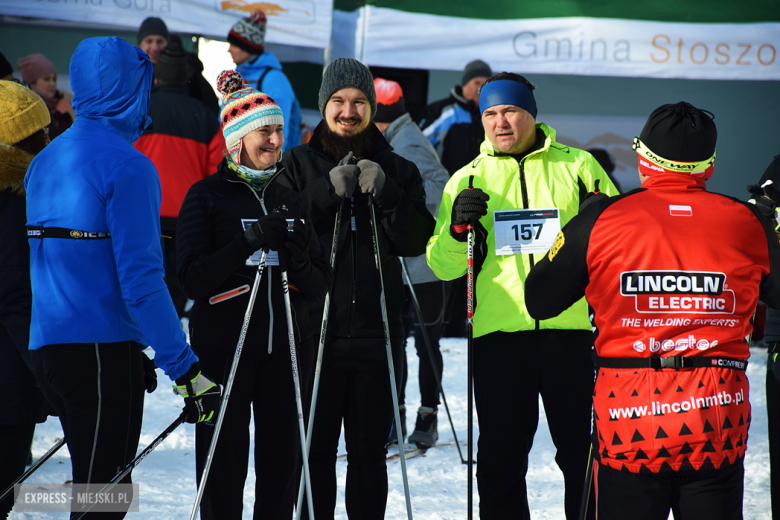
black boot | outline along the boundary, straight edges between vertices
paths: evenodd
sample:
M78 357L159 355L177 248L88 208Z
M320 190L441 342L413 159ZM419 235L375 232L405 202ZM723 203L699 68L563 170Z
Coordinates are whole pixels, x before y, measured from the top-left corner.
M415 429L411 436L409 437L409 441L414 443L421 449L426 449L434 446L438 438L437 423L437 409L428 407L421 406L418 411Z
M392 426L388 436L385 447L388 448L394 447L398 447L397 436L397 427L394 418L393 420ZM399 405L399 412L401 420L401 429L402 437L405 441L407 435L406 420L405 410L406 411L405 405Z

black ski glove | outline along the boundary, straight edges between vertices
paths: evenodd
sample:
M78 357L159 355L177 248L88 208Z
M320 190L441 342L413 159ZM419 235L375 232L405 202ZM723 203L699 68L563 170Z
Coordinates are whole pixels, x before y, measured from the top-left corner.
M580 204L579 211L580 213L586 207L594 203L610 197L600 191L599 186L600 180L596 178L594 185L594 191L586 194L584 201Z
M292 231L288 233L287 239L285 246L289 253L289 262L292 264L291 267L302 267L308 261L309 253L309 240L308 227L299 219L295 219Z
M173 388L175 393L183 397L185 402L186 422L191 423L198 423L203 422L208 425L213 425L219 410L221 403L222 386L215 383L201 373L199 362L195 362L185 374L177 379Z
M152 359L150 359L142 350L141 354L144 378L144 383L147 394L154 392L157 387L157 375L156 370L157 366Z
M461 242L467 241L467 223L478 221L481 217L486 215L488 210L487 201L491 198L479 188L467 188L460 192L453 203L450 230L452 237Z
M273 250L278 251L286 238L287 230L287 221L282 217L280 213L276 212L269 215L263 216L246 229L243 236L246 243L253 251L266 248Z
M356 163L353 152L349 152L338 164L339 165L330 170L329 175L330 180L334 188L336 195L343 199L352 197L352 195L358 182L359 170L355 163Z

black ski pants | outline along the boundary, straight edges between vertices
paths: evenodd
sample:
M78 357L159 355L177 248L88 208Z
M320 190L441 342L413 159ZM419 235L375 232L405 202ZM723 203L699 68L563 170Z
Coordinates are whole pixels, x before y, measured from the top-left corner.
M256 476L254 514L254 519L289 520L292 516L294 503L297 498L300 457L300 437L297 408L289 345L283 342L274 342L273 353L250 357L246 352L240 359L211 466L201 505L201 520L241 520L250 446L249 425L254 412L254 463ZM195 346L203 373L220 384L226 384L235 355ZM298 345L297 354L304 409L309 389L309 376L313 371L316 354L311 339ZM196 428L196 465L199 482L214 432L214 426L198 424ZM276 334L281 339L287 335Z
M144 383L141 348L138 343L128 341L116 343L66 344L49 345L31 352L35 376L47 399L59 416L70 452L74 483L98 483L96 491L122 470L136 455L141 429L145 388ZM86 519L122 519L126 513L87 513ZM120 483L131 483L130 473Z
M528 468L528 460L539 419L538 401L541 394L552 439L557 450L555 459L564 476L566 519L575 520L578 516L590 449L591 401L594 384L594 370L591 357L592 333L588 331L568 330L542 330L506 333L496 332L474 339L473 356L474 391L479 423L477 478L480 501L480 519L485 520L530 519L525 478Z
M769 459L770 463L770 489L772 518L775 520L780 520L780 383L768 367L766 377L766 392L768 427Z
M667 520L671 509L675 520L697 520L701 519L742 520L744 477L743 459L738 458L735 463L715 470L665 472L636 474L596 464L594 474L598 520Z
M436 374L441 381L443 369L443 362L439 343L443 329L444 312L451 285L444 282L443 281L415 284L413 287L423 314L427 334L431 344L437 370L434 373L434 366L424 339L421 325L411 298L408 286L406 287L407 297L403 319L406 338L413 330L415 341L415 346L419 362L419 382L421 398L421 406L436 408L440 402ZM399 404L405 404L405 389L408 375L406 353L404 347L403 370L402 384L399 389L400 396Z
M0 494L13 482L24 473L28 456L33 438L35 427L35 422L16 426L0 426ZM14 495L12 491L7 498L0 503L0 519L5 520L14 506Z
M384 339L362 338L328 338L323 359L310 456L314 513L317 520L333 519L336 505L336 460L339 439L343 420L347 453L346 508L348 517L354 520L380 520L384 518L388 489L385 443L392 424L392 397L385 343ZM392 338L392 345L395 368L400 366L403 342L401 338ZM396 370L396 384L400 384L400 372ZM304 518L308 518L307 508L303 506Z

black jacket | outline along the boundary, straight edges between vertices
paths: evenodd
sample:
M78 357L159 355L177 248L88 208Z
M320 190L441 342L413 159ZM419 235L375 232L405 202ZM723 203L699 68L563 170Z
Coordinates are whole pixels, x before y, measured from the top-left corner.
M481 145L485 138L485 133L481 120L481 115L477 106L462 97L462 90L460 86L454 86L449 97L432 103L426 107L425 115L420 122L420 126L424 133L436 150L442 164L448 171L450 176L460 169L468 164L479 155Z
M185 197L177 223L177 270L183 292L195 301L190 316L190 339L194 349L204 348L231 353L235 351L249 300L250 292L213 304L209 303L209 298L246 285L252 288L257 270L255 266L246 265L247 260L254 252L243 239L243 220L253 221L280 205L283 218L303 218L309 230L309 262L297 270L291 268L288 272L297 340L301 341L312 338L313 330L306 304L321 305L332 279L332 272L324 257L311 220L282 167L261 193L256 192L229 169L223 159L216 173L192 186ZM280 267L266 267L262 276L244 346L246 355L261 356L270 349L287 348L288 334ZM287 250L283 247L280 253L283 261Z
M386 175L386 183L375 204L390 337L404 337L401 315L404 293L399 257L416 256L425 253L427 242L433 232L435 221L425 206L425 193L420 173L415 165L392 152L392 147L372 123L368 129L373 133L373 150L362 157L379 164ZM327 336L340 337L383 338L383 322L380 303L381 285L376 269L367 195L360 193L358 187L353 197L357 231L351 232L351 200L344 200L335 267L334 289L332 294ZM323 121L315 128L311 141L287 151L282 161L304 200L318 231L320 241L326 254L330 255L337 211L342 200L336 195L329 176L330 171L338 162L324 153L321 143ZM311 308L313 318L321 320L322 307Z
M32 296L30 281L30 257L25 228L26 220L26 207L23 180L33 156L11 146L0 144L0 234L0 242L3 246L0 250L0 379L4 384L5 391L0 403L0 427L20 425L46 421L48 406L33 377L30 353L28 349Z

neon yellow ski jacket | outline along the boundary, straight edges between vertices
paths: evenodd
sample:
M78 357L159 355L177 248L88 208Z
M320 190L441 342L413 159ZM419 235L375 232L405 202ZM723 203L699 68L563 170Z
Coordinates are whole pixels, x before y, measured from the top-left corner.
M495 155L491 142L486 139L481 146L481 153L468 165L455 172L444 189L434 234L427 244L427 261L434 273L443 280L457 279L467 273L467 244L454 239L450 232L452 205L457 195L468 186L470 176L474 176L473 186L489 194L488 213L480 221L488 233L486 257L475 283L477 305L474 315L474 338L496 331L509 332L540 329L591 330L587 302L582 298L557 317L548 320L536 321L527 313L524 297L524 285L526 277L532 267L545 253L534 254L496 255L493 228L493 211L558 207L562 227L578 213L579 206L586 193L594 191L595 180L599 179L599 191L611 196L619 193L597 161L587 152L565 146L555 142L556 131L542 123L536 123L536 127L544 132L546 138L543 147L522 159L522 167L513 156Z

